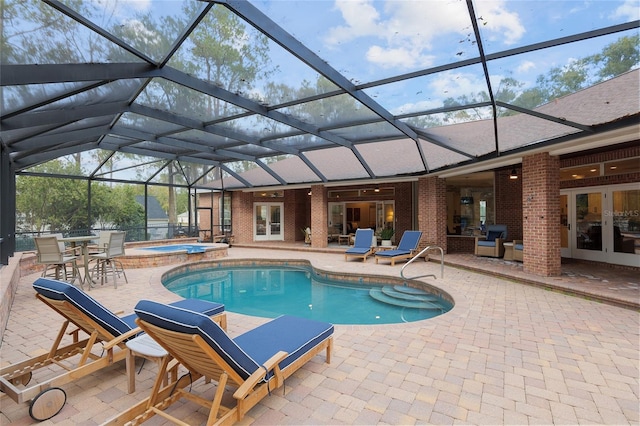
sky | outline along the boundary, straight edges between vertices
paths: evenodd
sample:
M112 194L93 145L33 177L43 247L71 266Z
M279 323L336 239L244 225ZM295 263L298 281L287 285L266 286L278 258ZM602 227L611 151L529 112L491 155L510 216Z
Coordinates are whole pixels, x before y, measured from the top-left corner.
M466 2L461 0L391 0L385 1L363 0L347 0L281 1L254 1L255 5L277 23L300 40L315 53L356 84L363 83L478 56ZM552 1L530 0L526 1L482 0L474 2L475 13L482 35L483 49L488 54L630 21L640 19L640 0ZM511 76L531 86L535 84L536 77L554 67L562 66L577 58L593 54L620 37L616 35L547 50L542 53L533 53L499 61L490 70L492 81L497 83L502 77ZM397 84L393 89L397 92L415 93L433 91L432 98L453 97L484 89L484 76L479 68L453 70L418 85ZM391 108L394 112L414 110L399 99ZM387 98L393 94L370 90L369 94ZM284 79L290 81L296 76L292 75ZM428 104L428 99L424 98L422 104ZM418 100L406 99L410 104ZM434 99L433 106L441 103Z

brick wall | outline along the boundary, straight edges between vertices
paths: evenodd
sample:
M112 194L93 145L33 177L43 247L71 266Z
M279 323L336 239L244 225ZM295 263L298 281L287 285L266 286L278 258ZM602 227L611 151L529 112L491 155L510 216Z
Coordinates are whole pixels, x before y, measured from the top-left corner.
M413 207L413 190L412 183L408 182L392 184L395 188L395 209L394 213L395 231L394 240L396 244L399 242L405 230L414 230L413 218L414 214ZM386 188L389 185L385 185Z
M232 194L232 226L235 243L248 243L253 241L253 193L249 192L243 192L237 191Z
M447 210L446 187L446 180L436 177L425 177L418 180L417 202L418 206L418 228L423 231L422 241L426 243L433 243L439 246L448 253L447 227Z
M558 218L560 217L559 178L559 158L551 156L547 153L540 153L524 157L522 167L522 198L524 227L523 232L524 249L523 256L523 266L525 272L546 276L560 275L561 271L560 240L560 226Z
M495 210L496 224L504 224L507 226L508 240L523 239L523 226L522 181L522 167L516 167L516 171L518 175L518 179L510 179L512 168L496 170L494 187L495 191Z
M310 206L310 220L312 232L311 245L318 248L327 247L328 243L328 234L327 230L328 218L327 195L327 189L321 185L315 185L311 187L312 194L310 198L310 203L305 203L305 206Z

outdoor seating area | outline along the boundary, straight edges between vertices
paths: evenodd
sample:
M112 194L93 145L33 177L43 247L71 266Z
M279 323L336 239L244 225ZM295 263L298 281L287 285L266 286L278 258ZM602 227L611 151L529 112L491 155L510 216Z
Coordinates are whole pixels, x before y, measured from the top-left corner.
M64 321L48 352L0 369L0 389L17 403L29 402L29 414L34 420L41 421L46 420L57 415L66 403L66 394L60 386L94 373L124 359L127 354L126 341L141 333L135 322L136 314L119 317L83 291L72 285L61 281L44 278L38 278L33 284L37 299L62 316ZM174 309L193 310L212 317L226 328L226 318L223 305L194 299L186 299L173 303ZM132 380L134 373L133 368L127 371L127 376ZM59 367L52 377L48 368ZM72 336L71 342L67 342L65 335ZM95 351L95 347L99 347L100 351Z

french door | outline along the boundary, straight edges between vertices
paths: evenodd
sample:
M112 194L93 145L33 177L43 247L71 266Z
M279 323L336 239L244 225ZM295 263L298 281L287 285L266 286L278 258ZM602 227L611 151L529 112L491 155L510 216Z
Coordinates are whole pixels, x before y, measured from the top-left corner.
M640 191L637 184L584 188L562 191L560 196L561 212L560 223L561 255L566 257L640 267Z
M253 220L254 226L254 240L258 241L275 240L280 241L284 240L284 230L282 229L283 219L283 203L254 203L254 216Z

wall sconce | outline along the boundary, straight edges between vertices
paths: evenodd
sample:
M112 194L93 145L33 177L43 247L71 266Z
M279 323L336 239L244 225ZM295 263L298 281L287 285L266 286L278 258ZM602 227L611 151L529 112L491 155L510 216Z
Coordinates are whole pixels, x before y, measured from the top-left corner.
M310 196L312 195L312 191L310 190L309 190L307 195Z
M380 192L380 190L379 186L376 186L374 190L375 193Z
M515 167L512 170L509 178L512 180L514 180L518 179L517 171Z

